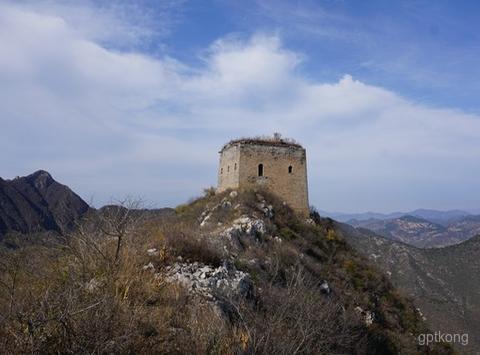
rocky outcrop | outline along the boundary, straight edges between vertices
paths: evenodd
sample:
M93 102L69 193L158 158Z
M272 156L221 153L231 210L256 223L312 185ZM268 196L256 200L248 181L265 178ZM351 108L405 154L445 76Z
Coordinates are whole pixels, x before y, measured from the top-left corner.
M230 239L233 239L242 235L252 236L253 237L260 236L266 233L266 229L265 222L261 219L244 215L236 219L232 222L232 226L228 228L223 231L223 235Z
M222 266L216 267L196 262L192 263L175 263L167 267L164 272L166 279L171 282L178 282L190 292L194 294L202 296L209 300L217 300L222 297L245 296L252 290L252 283L248 274L238 270L232 265L225 263Z

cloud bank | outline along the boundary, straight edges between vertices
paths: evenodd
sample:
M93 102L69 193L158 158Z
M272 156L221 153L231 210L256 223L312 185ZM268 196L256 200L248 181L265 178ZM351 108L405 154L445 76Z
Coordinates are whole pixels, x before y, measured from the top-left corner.
M202 187L216 184L217 150L228 140L238 136L268 134L278 131L299 141L308 149L311 202L322 209L354 211L367 209L386 210L420 207L449 208L453 207L474 208L479 198L480 117L453 109L427 107L402 97L393 92L358 81L346 74L335 82L314 82L301 70L309 55L288 50L277 35L259 33L247 38L228 36L219 39L199 54L201 65L193 66L170 57L153 56L134 49L119 49L105 44L101 35L101 23L86 31L78 30L78 24L59 12L8 3L0 6L0 155L1 177L8 178L42 168L51 171L57 179L70 185L84 197L99 205L128 194L142 197L153 205L175 205L200 192Z

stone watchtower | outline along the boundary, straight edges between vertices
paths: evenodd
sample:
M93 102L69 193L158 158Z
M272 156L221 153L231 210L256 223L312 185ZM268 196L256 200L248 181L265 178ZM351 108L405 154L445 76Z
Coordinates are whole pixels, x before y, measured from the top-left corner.
M307 178L306 151L301 145L291 140L281 139L280 134L275 134L273 138L250 138L233 140L223 146L220 152L220 161L218 175L218 191L221 192L229 188L236 189L261 187L269 190L281 198L293 209L301 214L308 215L309 210Z

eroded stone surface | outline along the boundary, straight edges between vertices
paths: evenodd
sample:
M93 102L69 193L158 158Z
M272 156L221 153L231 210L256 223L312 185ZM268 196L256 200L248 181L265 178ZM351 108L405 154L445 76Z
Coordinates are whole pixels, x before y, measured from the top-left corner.
M233 296L246 295L252 287L252 283L248 274L242 271L237 270L232 266L227 267L226 265L216 267L196 262L192 263L175 263L165 268L165 280L172 282L177 282L183 285L188 291L205 297L211 300L218 298L219 295L226 296Z
M244 215L238 218L232 222L232 226L224 230L223 235L230 238L237 237L243 234L243 235L254 236L254 237L264 235L266 232L266 226L264 221L260 219Z

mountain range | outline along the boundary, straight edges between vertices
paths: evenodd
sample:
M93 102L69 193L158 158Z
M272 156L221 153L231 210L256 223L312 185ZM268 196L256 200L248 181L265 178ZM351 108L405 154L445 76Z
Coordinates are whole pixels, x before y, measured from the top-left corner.
M412 216L428 220L434 223L443 225L451 223L471 215L471 213L461 210L451 210L443 211L431 209L416 209L416 210L405 212L379 213L375 212L353 213L319 211L322 215L336 220L341 222L358 221L363 221L375 219L376 220L387 220L399 218L403 216Z
M327 264L315 264L320 260L329 260L338 264L329 266L331 282L339 288L343 281L365 290L369 287L377 293L370 295L374 299L383 299L384 295L378 293L385 285L374 287L366 276L370 273L348 248L343 250L344 256L338 262L338 252L328 256L332 248L344 248L342 240L367 259L402 293L411 298L432 331L469 333L469 350L480 346L480 281L477 277L480 271L480 216L464 215L459 211L437 212L418 210L416 214L443 219L443 225L413 215L398 215L388 218L373 218L353 221L349 220L354 226L324 218L316 219L315 233L307 227L292 221L287 210L278 215L281 204L276 204L271 212L262 196L241 195L238 199L233 195L223 195L181 206L176 209L135 210L135 213L145 213L154 217L168 217L178 222L167 229L167 233L174 233L173 243L180 250L191 250L181 244L186 242L184 232L177 234L177 229L187 223L194 223L191 229L192 239L208 221L213 231L219 228L236 229L223 224L232 219L224 217L232 213L238 214L235 208L243 208L254 215L249 206L256 206L259 200L267 219L257 225L240 214L237 221L253 224L237 228L242 231L257 228L263 232L265 222L279 237L270 236L274 243L269 247L279 252L279 246L288 244L290 248L301 246L298 252L305 262L311 262L309 268L322 270ZM73 230L82 218L91 210L98 216L121 213L123 207L109 206L94 210L68 187L57 182L45 171L38 171L30 175L10 180L0 179L0 239L8 233L20 233L29 234L47 231L61 235ZM247 265L251 265L253 255L263 255L258 264L270 251L263 246L253 254L248 248L244 250ZM453 243L457 245L431 249L421 249L408 244L417 244L422 247ZM199 256L200 243L189 252ZM283 262L287 262L293 256L287 253ZM317 240L316 232L324 235L321 240ZM232 203L236 198L237 203L233 209ZM251 232L253 236L263 233ZM206 255L214 252L210 249ZM390 318L390 324L396 323ZM211 242L219 242L214 238Z
M82 218L90 209L70 189L54 181L48 173L41 171L27 177L5 182L2 191L2 218L9 231L35 233L43 229L60 234L78 224L78 228L56 243L39 245L25 243L17 248L0 248L0 347L4 353L235 353L241 354L344 353L352 354L451 353L450 347L439 344L422 345L417 340L417 335L429 331L413 302L403 297L386 277L346 243L332 221L313 214L310 220L296 214L276 196L264 191L226 191L207 195L171 210L144 211L135 206L106 206Z
M447 224L439 224L426 219L408 215L402 217L382 220L378 219L373 219L361 221L355 220L351 220L347 222L349 224L360 229L367 229L387 238L390 239L403 242L421 248L426 248L441 247L456 244L469 239L480 233L480 216L468 216L456 219Z
M55 181L47 171L39 170L30 175L9 180L0 179L0 238L8 233L17 232L26 234L45 231L64 234L72 229L78 222L84 214L93 209L68 187ZM368 229L387 238L404 242L419 247L435 247L455 244L468 239L480 232L480 216L474 216L460 210L442 211L419 209L406 213L397 212L389 214L383 214L370 212L359 214L346 214L322 212L324 216L331 217L341 222L347 222L355 227ZM165 210L161 213L172 211Z
M404 243L386 239L367 230L360 230L345 224L338 223L338 227L349 244L362 254L370 259L372 263L384 271L396 286L414 300L430 327L434 331L465 333L469 333L469 347L471 351L480 347L480 280L478 276L480 272L480 234L459 244L441 248L425 249L420 249Z
M472 215L467 212L459 210L442 211L421 209L405 213L397 212L387 214L383 214L370 212L357 214L340 214L324 212L324 216L330 217L341 222L344 222L360 229L367 229L377 234L389 239L403 242L421 248L426 248L441 247L456 244L469 239L480 233L480 215Z

